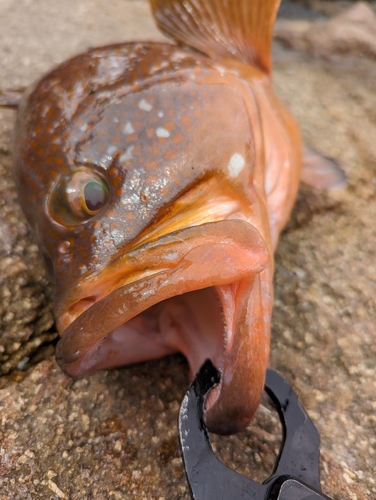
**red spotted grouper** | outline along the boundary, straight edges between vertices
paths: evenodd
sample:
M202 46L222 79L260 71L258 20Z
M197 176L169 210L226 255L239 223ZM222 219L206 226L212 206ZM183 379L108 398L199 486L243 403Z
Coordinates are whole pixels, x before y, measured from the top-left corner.
M229 434L247 426L259 404L268 360L272 300L273 250L295 200L301 174L302 154L297 124L275 96L270 86L272 29L280 0L151 0L152 8L159 27L177 41L177 45L145 42L120 44L97 48L73 58L51 71L27 91L19 106L15 138L15 175L21 203L55 278L55 316L61 339L57 348L57 360L66 374L77 377L99 370L154 359L179 351L187 357L192 376L208 357L222 373L221 382L206 398L204 416L209 430ZM310 152L302 177L313 185L333 185L341 181L339 171Z

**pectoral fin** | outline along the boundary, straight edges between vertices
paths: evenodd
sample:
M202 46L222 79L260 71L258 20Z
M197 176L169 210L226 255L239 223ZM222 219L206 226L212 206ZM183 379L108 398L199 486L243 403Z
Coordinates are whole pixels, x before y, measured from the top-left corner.
M312 187L319 189L324 189L333 190L341 188L346 185L346 176L344 172L334 160L324 156L312 149L304 146L303 151L303 161L301 175L301 182Z
M0 89L0 107L8 108L13 109L17 109L25 90L26 89L16 89L18 90L6 91L1 91Z
M165 33L173 38L213 57L232 58L255 65L269 74L271 70L271 59L270 55L273 27L280 0L150 0L153 13L159 28Z

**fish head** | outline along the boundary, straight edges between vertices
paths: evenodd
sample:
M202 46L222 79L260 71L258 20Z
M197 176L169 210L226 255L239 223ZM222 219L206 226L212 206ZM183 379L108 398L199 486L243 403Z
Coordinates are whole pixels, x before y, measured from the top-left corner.
M68 375L79 377L95 371L157 358L177 351L187 356L192 377L209 357L222 372L221 382L207 397L204 416L209 429L222 433L232 433L245 427L253 416L262 391L269 350L272 260L263 184L263 149L257 105L246 83L237 70L227 71L207 58L166 44L123 44L94 50L70 60L48 74L29 91L19 108L16 132L15 173L22 206L53 272L55 284L55 318L61 338L57 348L57 361Z

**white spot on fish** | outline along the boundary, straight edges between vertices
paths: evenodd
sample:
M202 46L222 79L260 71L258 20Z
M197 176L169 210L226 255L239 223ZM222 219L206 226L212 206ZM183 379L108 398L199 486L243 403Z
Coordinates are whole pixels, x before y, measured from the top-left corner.
M120 156L119 161L121 162L133 159L132 151L134 147L133 145L129 147L128 147L124 153Z
M125 304L122 304L122 306L118 308L118 313L121 315L127 312L127 308Z
M80 274L85 274L83 273L87 272L87 267L84 265L80 265L79 268Z
M166 254L164 257L165 260L172 261L176 260L179 256L179 253L177 252L172 252L174 253Z
M180 60L185 58L188 55L185 52L181 51L176 51L171 57L170 55L170 60L171 60L175 62L181 61Z
M123 129L123 133L126 134L130 134L134 133L134 129L131 122L128 121L124 127Z
M110 165L111 165L113 161L113 157L111 155L107 154L100 159L99 163L99 166L105 169L108 169Z
M158 117L161 118L164 116L164 112L163 111L159 111L158 113Z
M154 107L144 99L143 99L139 102L138 106L140 110L141 109L147 111L152 111L150 110Z
M169 62L167 61L162 61L160 64L152 66L150 69L151 73L153 73L157 72L161 70L169 65Z
M158 127L156 131L156 135L161 138L168 138L170 135L169 131L162 127Z
M111 156L117 151L117 147L113 145L110 145L107 149L107 153L110 157Z
M220 72L221 76L225 76L224 75L226 72L226 68L220 65L215 65L215 68Z
M238 176L243 169L245 165L245 161L244 157L240 154L236 153L232 155L228 164L228 170L230 177L234 178Z

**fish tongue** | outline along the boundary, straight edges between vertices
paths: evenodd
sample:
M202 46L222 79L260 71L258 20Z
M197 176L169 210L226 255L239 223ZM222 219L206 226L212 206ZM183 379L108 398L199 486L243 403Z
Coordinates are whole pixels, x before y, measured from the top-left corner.
M205 402L204 415L205 423L210 431L220 434L230 434L241 431L249 424L257 408L264 387L265 377L269 354L269 340L271 305L271 296L268 284L267 269L252 279L244 280L237 284L217 287L217 291L221 300L227 326L227 343L224 353L222 375L220 384L209 393Z

